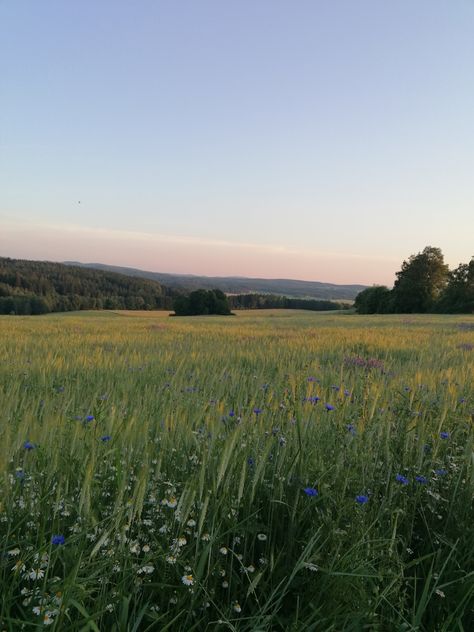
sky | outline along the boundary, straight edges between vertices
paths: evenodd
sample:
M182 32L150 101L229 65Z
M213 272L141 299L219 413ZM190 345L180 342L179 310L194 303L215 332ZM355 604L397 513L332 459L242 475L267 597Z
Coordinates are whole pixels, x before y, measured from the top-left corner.
M474 0L330 0L80 0L0 0L0 256L58 261L99 262L163 272L301 279L339 283L392 284L401 262L429 245L440 247L452 268L474 256Z

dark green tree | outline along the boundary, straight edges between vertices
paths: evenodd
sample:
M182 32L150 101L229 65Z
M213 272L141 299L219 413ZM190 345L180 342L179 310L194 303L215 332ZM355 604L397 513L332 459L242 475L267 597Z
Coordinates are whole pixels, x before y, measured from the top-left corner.
M449 273L448 283L440 297L435 310L446 313L474 313L474 257L468 264L461 264L454 270Z
M391 302L392 292L385 286L374 286L365 289L356 296L354 304L357 313L362 314L385 313L390 313L392 306Z
M440 248L428 246L422 252L411 256L408 260L403 262L401 269L396 275L397 276L392 293L393 303L393 311L399 313L422 313L432 310L444 289L448 281L449 268L444 262L444 258Z
M212 314L227 315L231 314L227 297L221 290L207 290L202 289L191 292L188 296L179 296L175 298L173 306L176 316L195 315L208 315Z

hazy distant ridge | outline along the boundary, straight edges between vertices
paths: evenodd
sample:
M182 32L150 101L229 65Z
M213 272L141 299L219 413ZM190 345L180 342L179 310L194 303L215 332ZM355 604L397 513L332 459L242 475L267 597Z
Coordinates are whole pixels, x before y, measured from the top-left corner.
M368 286L362 285L342 285L312 281L307 281L287 279L269 279L238 277L215 277L175 274L146 271L132 268L96 263L82 263L69 261L65 264L109 271L131 276L135 276L150 279L162 283L171 288L177 288L191 290L199 288L210 289L219 289L227 293L236 294L253 292L260 293L268 293L293 297L304 297L331 300L353 300L357 294Z

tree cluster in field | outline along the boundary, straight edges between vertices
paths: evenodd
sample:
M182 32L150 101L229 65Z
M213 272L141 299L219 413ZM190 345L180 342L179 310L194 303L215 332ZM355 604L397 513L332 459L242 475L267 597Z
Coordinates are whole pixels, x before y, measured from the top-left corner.
M474 258L467 264L462 263L455 269L451 271L445 263L441 249L428 246L422 252L415 255L411 255L408 260L403 262L400 271L396 273L396 279L393 289L383 286L376 286L368 288L357 295L354 305L359 314L384 313L474 313Z
M298 309L314 311L338 310L347 308L347 305L327 300L295 298L268 294L260 294L252 293L248 294L230 295L228 298L231 309Z
M219 289L211 290L200 289L192 292L188 295L177 296L174 300L173 307L176 316L211 315L231 315L228 297Z
M86 268L70 266L58 263L21 260L0 257L0 314L11 314L24 315L92 309L117 309L140 310L171 309L175 293L154 281Z

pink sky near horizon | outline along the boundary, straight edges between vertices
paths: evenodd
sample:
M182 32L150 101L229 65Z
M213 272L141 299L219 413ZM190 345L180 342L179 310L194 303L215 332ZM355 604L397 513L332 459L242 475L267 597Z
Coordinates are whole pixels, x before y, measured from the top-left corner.
M294 249L267 244L237 243L215 240L115 230L93 229L76 226L53 226L7 223L2 227L0 235L0 255L13 258L58 261L78 261L82 263L98 263L137 268L150 271L211 276L236 276L270 278L282 278L345 284L359 283L365 285L382 284L391 286L402 261L396 257L366 256L349 253Z
M394 257L368 256L313 250L294 249L267 244L237 243L216 240L125 231L85 228L81 226L53 226L7 223L2 228L0 234L0 256L37 260L93 262L160 272L214 276L237 276L271 278L287 278L343 284L385 284L391 286L402 261Z

